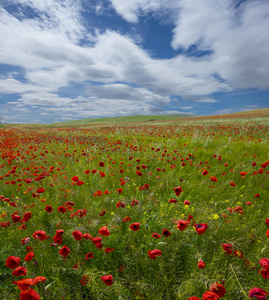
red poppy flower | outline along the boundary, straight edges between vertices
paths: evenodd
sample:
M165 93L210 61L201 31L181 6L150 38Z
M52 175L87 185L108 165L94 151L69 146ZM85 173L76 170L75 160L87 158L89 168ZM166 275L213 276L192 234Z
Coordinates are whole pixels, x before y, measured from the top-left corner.
M136 171L136 174L141 177L143 176L143 173L140 171Z
M104 165L104 162L100 161L102 162L99 162L99 166L102 167L104 167L105 163Z
M168 230L167 229L163 229L162 234L163 235L167 237L169 237L171 234L172 233Z
M126 223L132 220L131 219L128 215L127 217L123 218L123 220L122 221Z
M85 238L87 240L92 240L93 238L89 233L85 233L83 236L83 238Z
M17 267L12 273L13 276L26 276L27 273L27 269L23 266L19 266L21 267Z
M119 194L121 194L123 190L122 188L118 189L116 192Z
M180 196L180 195L183 191L181 187L182 186L178 187L175 187L174 190L176 194L176 196Z
M265 268L269 270L269 259L265 258L263 258L259 260L259 262L261 266L261 267Z
M121 208L120 207L124 208L125 207L125 203L124 203L120 201L118 202L117 203L117 208Z
M199 234L197 235L200 235L205 232L208 227L206 223L199 223L201 224L196 224L194 225L197 233Z
M92 253L87 253L85 257L85 260L87 260L94 257L93 253L91 252Z
M32 284L33 286L33 279L27 278L28 279L24 279L17 281L13 281L13 283L17 285L18 289L21 291L26 291Z
M32 252L28 252L25 258L23 259L26 261L31 261L34 256L35 258L35 254Z
M184 205L190 205L191 204L190 201L186 200L184 201Z
M219 298L219 296L215 293L211 291L208 291L204 293L203 296L202 300L218 300Z
M30 238L28 237L26 237L21 240L21 244L24 245L28 244L30 242Z
M53 241L59 245L63 244L62 243L62 235L64 232L65 231L61 229L57 229L59 230L56 230L56 233L54 237L53 236Z
M13 256L9 256L6 261L5 265L11 269L15 269L19 266L20 262L20 257Z
M79 186L80 186L84 184L84 182L80 180L75 183Z
M179 220L177 226L178 229L182 231L186 229L186 228L189 224L189 222L184 220Z
M148 251L148 254L150 258L155 260L157 257L158 256L162 255L162 251L157 249L155 249L151 251Z
M86 285L89 281L90 283L90 279L89 275L84 275L80 281L81 286L82 285Z
M269 218L267 218L265 222L265 224L269 226Z
M205 268L205 264L203 260L200 260L198 263L198 268L204 269Z
M150 236L156 238L161 238L161 235L157 233L154 233Z
M59 254L62 255L65 259L71 251L67 246L64 246L60 249Z
M103 210L99 215L100 216L104 216L107 211Z
M132 224L128 227L133 231L135 231L139 230L140 226L140 223L137 222Z
M208 170L204 170L202 173L203 176L205 176L209 173Z
M226 243L222 244L223 249L226 253L224 254L232 254L233 250L232 244L231 244Z
M51 205L46 205L45 210L49 213L51 213L53 210Z
M67 212L66 208L64 206L60 206L59 208L58 206L58 212L63 213Z
M237 185L233 182L231 182L230 184L231 186L235 186Z
M130 206L135 206L141 204L135 199L133 199L132 204L131 202Z
M37 231L33 234L33 237L38 240L43 241L47 239L48 237L46 235L45 231L39 230Z
M254 299L253 298L260 300L265 300L267 295L269 295L266 291L260 288L255 287L253 288L249 291L249 295L250 299Z
M31 217L31 212L25 212L23 218L21 222L24 223L24 222L28 222Z
M103 236L109 236L110 234L110 233L107 227L105 226L106 227L101 227L99 230L99 234Z
M115 250L109 247L108 247L103 251L106 253L110 253L111 252Z
M42 188L39 188L35 191L40 194L40 193L44 193L45 189L41 187Z
M21 292L20 295L20 300L40 300L40 295L34 290L32 289L27 290L29 291Z
M210 291L214 292L216 294L220 297L223 297L225 295L226 291L225 287L220 284L216 282L214 283L210 286Z
M112 275L108 275L104 276L100 277L100 278L106 285L111 286L113 282L113 278Z
M247 175L247 172L240 172L240 175L243 176Z
M213 182L217 182L217 178L212 176L210 176L210 180Z
M76 241L77 240L78 241L82 239L83 237L83 235L81 231L75 230L77 231L75 231L72 233Z
M264 279L269 279L269 269L263 268L259 270L259 274L261 274Z
M72 181L76 182L80 179L79 178L78 176L74 176L70 179L72 179Z
M3 228L9 227L10 226L10 222L2 222L1 224L0 222L0 226Z
M175 199L171 199L170 198L169 203L177 203L177 200Z
M38 276L34 278L33 281L34 285L37 285L40 281L42 283L46 281L48 279L46 277L42 276Z
M92 242L97 248L102 249L102 238L100 237L96 237L92 239Z
M20 221L21 220L21 216L14 214L13 214L11 218L12 218L13 222L16 223Z

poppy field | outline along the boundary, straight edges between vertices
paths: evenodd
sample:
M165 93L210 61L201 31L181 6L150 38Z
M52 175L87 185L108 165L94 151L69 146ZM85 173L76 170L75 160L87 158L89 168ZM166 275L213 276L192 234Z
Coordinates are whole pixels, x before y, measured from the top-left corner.
M2 300L74 299L133 299L212 300L269 299L269 123L267 118L260 119L193 120L77 126L56 127L44 126L7 126L0 128L0 228L1 236L0 259L0 292Z

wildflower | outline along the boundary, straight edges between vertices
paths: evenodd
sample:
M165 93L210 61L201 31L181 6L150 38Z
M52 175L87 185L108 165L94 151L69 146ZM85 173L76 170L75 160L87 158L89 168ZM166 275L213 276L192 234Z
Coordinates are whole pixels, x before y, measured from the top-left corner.
M9 256L6 261L5 265L11 269L15 269L19 266L20 262L20 257L13 256Z
M32 252L28 252L25 258L23 259L26 261L30 261L34 258L32 257L35 257L35 254Z
M154 233L150 236L156 238L161 238L161 234L160 236L158 233Z
M158 256L162 255L162 251L157 249L155 249L151 251L148 251L148 256L149 254L150 258L155 260L157 256Z
M65 259L71 251L67 246L64 246L60 249L59 254L62 255Z
M41 299L39 294L34 290L32 289L30 289L26 291L20 293L20 300L39 300Z
M85 257L85 260L87 260L94 257L93 253L91 252L92 253L87 253Z
M214 292L216 294L220 297L223 297L225 295L226 291L225 287L220 284L216 282L214 283L210 286L210 291Z
M17 267L12 273L13 276L26 276L27 273L27 269L23 266L19 266L21 267Z
M77 231L75 231L72 233L76 241L77 240L78 241L82 239L83 235L81 231L75 230Z
M133 231L138 231L140 227L140 223L136 222L138 223L134 223L129 226L129 228Z
M203 260L200 260L198 263L198 268L203 269L205 268L205 264Z
M167 229L163 229L162 234L163 235L167 237L169 237L171 234L172 233L168 230Z
M208 227L206 223L199 223L201 224L196 224L194 225L197 233L199 234L197 235L200 235L205 232Z
M265 300L267 295L269 295L266 291L260 288L255 287L253 288L249 291L249 295L250 299L254 299L253 298L260 300Z
M48 237L46 235L45 231L39 230L37 231L33 234L33 237L38 240L43 241L47 239Z
M100 277L100 278L105 284L109 286L112 285L113 281L113 279L112 275L108 275L104 276Z
M181 187L182 186L178 187L175 187L174 190L176 194L176 196L180 196L180 195L183 191Z
M101 227L99 230L99 234L105 236L109 236L110 234L110 233L107 227Z

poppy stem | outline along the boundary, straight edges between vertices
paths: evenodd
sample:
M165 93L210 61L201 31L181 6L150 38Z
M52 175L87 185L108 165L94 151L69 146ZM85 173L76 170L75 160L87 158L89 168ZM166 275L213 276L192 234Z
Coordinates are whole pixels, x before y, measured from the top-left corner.
M230 264L230 266L235 277L237 281L238 285L239 285L242 292L246 297L248 299L249 299L246 293L243 289L241 285L235 272L232 266L232 264Z

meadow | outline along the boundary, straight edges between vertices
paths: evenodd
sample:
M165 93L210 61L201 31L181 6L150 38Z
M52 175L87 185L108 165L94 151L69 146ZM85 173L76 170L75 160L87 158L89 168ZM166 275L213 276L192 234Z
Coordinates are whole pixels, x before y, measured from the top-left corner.
M1 237L0 260L0 292L2 300L97 299L116 299L217 300L266 299L268 294L269 260L269 117L237 118L197 120L190 119L164 120L116 124L33 126L5 126L0 129L0 225Z

